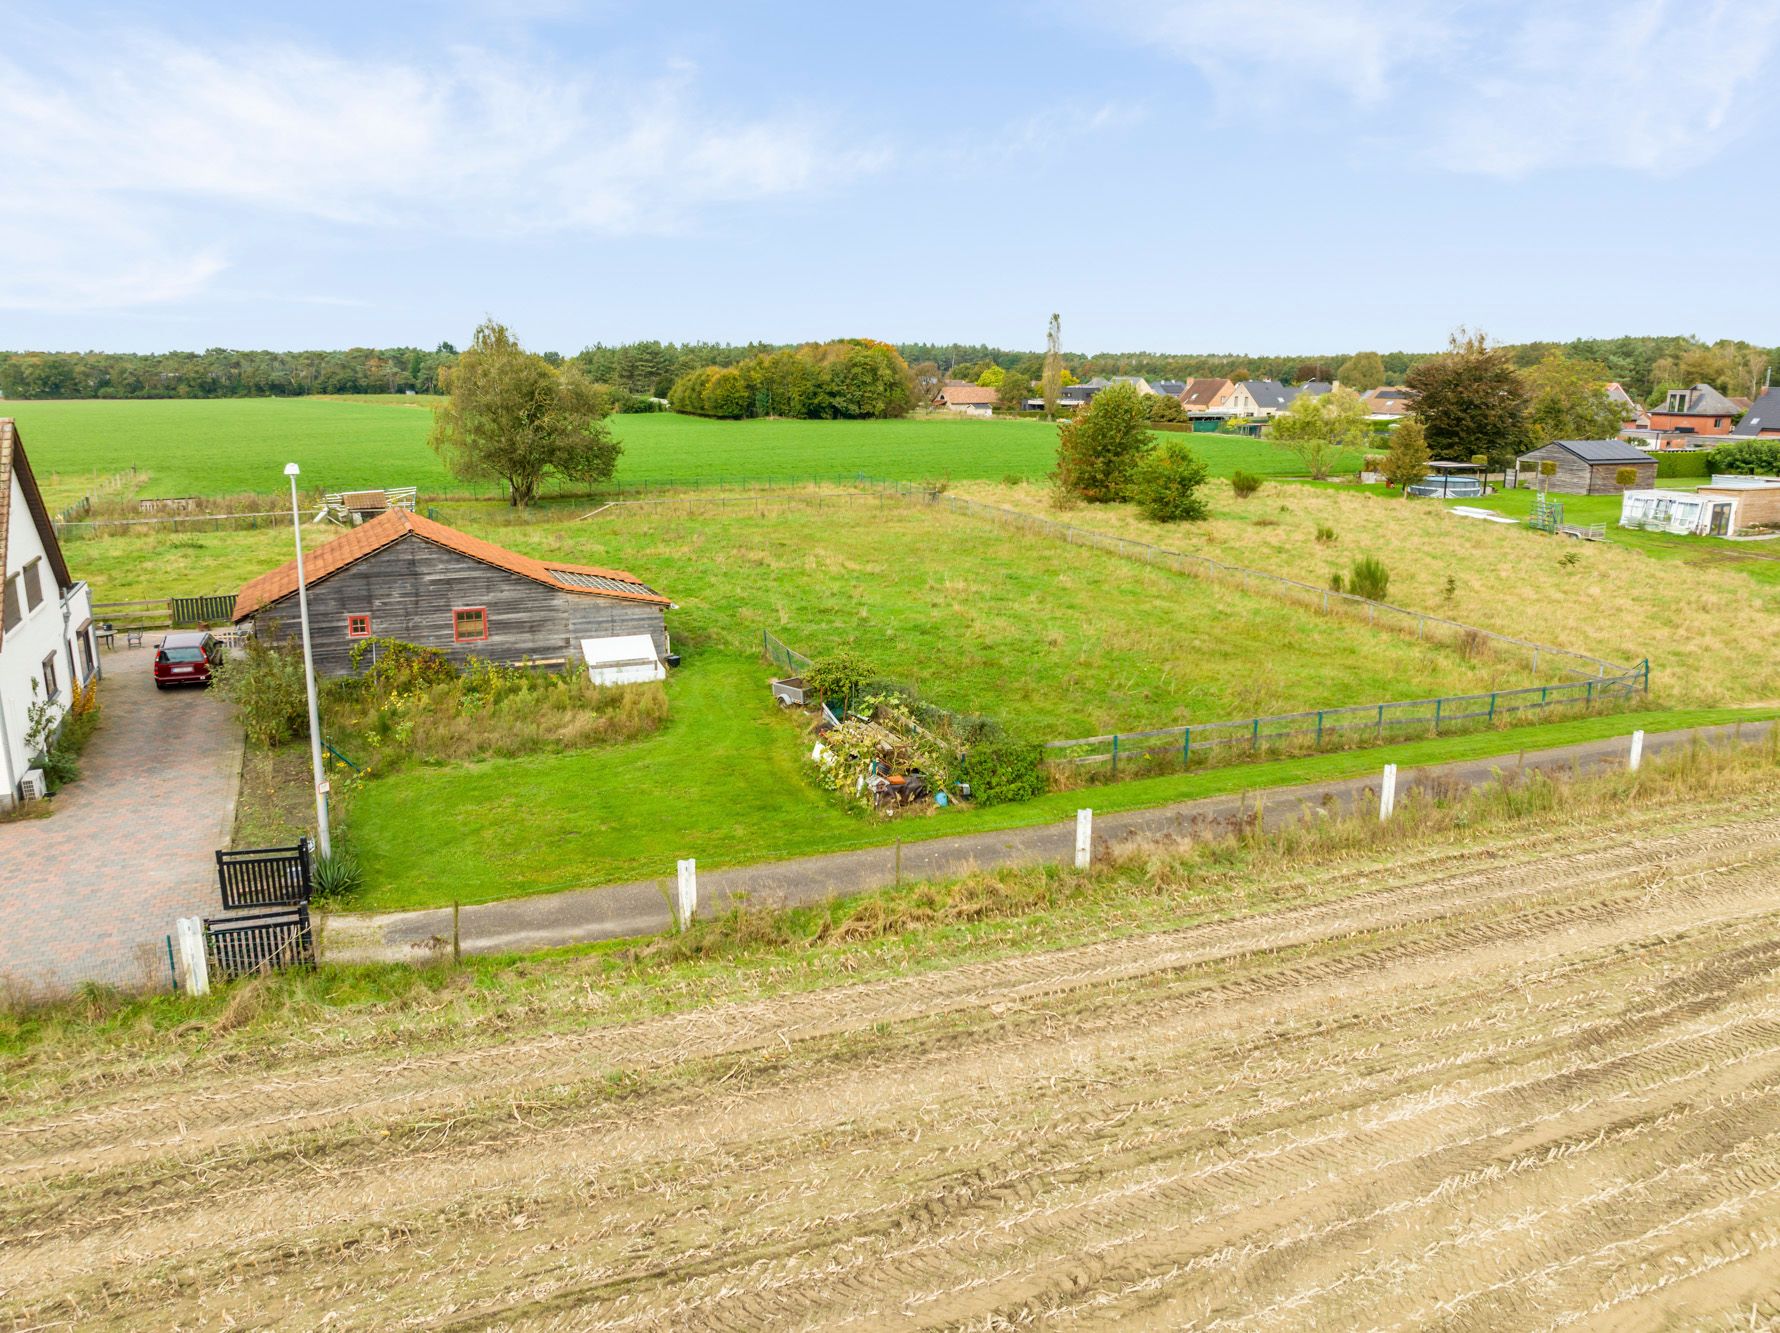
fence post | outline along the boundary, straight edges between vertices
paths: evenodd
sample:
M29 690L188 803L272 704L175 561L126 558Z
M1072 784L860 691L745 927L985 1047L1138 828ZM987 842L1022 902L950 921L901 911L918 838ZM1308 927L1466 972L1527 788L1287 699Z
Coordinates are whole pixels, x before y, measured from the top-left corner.
M1111 774L1114 779L1117 775L1119 750L1119 736L1115 733L1112 737L1111 762Z
M1437 698L1435 701L1435 710L1433 724L1434 732L1437 736L1441 719L1443 699Z
M1497 692L1492 691L1488 714L1489 721L1493 723L1497 704Z
M1258 751L1259 733L1259 717L1257 716L1252 720L1251 737L1251 747L1252 751Z
M1318 710L1317 716L1316 743L1317 748L1320 749L1323 741L1324 710Z
M1083 808L1078 810L1076 824L1075 865L1077 869L1088 869L1091 863L1092 837L1092 808Z
M1628 761L1628 770L1635 773L1640 769L1645 735L1643 729L1633 731Z
M205 949L202 919L195 917L182 917L175 920L181 958L185 966L187 991L195 997L209 994L208 964Z
M697 907L696 862L694 857L677 861L677 888L676 911L677 926L683 932L692 922Z
M1183 728L1183 768L1190 766L1190 726Z
M1398 770L1396 764L1391 763L1384 766L1382 782L1381 782L1379 815L1381 823L1388 820L1394 811Z

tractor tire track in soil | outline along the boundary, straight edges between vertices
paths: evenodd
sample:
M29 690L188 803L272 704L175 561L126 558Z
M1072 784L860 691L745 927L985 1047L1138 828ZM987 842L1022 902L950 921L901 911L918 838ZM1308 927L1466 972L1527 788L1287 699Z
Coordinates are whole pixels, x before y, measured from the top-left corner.
M131 1327L151 1305L158 1323L503 1328L1288 1327L1628 1327L1774 1317L1780 1250L1780 817L1725 805L1592 828L1589 843L1478 841L1476 857L1406 856L1382 872L1313 866L1271 909L1164 932L807 994L765 998L562 1033L472 1033L458 1049L291 1051L202 1073L175 1066L72 1079L0 1114L0 1320L23 1326Z

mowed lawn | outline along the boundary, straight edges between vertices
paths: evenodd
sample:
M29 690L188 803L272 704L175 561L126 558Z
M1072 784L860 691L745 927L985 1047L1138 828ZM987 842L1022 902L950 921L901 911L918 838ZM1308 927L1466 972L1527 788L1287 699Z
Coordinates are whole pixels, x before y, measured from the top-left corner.
M282 492L286 462L300 463L305 492L414 484L427 493L497 493L491 483L472 488L450 476L426 442L431 422L430 399L374 396L350 398L24 402L0 403L0 414L14 416L52 501L60 505L136 468L129 492L146 496L268 494ZM663 413L613 417L613 429L625 447L616 478L626 484L744 483L867 477L908 480L1039 478L1055 466L1056 427L1034 420L972 420L943 414L890 421L715 421ZM1156 438L1188 440L1219 476L1239 470L1281 476L1302 470L1294 454L1265 442L1225 436L1175 434Z

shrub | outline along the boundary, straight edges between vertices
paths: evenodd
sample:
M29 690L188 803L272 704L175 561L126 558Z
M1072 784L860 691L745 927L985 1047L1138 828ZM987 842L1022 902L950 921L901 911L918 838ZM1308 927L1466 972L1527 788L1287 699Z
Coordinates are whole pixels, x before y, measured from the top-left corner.
M1157 393L1145 398L1146 415L1153 422L1166 422L1175 423L1187 421L1186 410L1179 399L1171 395Z
M1043 747L1038 744L1001 737L982 741L966 749L956 771L957 779L971 786L971 799L981 806L1029 800L1044 793L1048 785L1043 766Z
M1764 439L1756 438L1719 445L1710 453L1709 462L1711 471L1729 474L1757 475L1764 474L1780 474L1780 439Z
M1382 562L1375 557L1367 556L1356 559L1352 564L1348 578L1348 591L1357 596L1372 600L1382 600L1387 594L1389 583L1389 574Z
M1144 404L1134 386L1117 383L1097 394L1085 409L1060 427L1056 479L1058 487L1089 503L1117 502L1130 498L1135 468L1153 447Z
M1635 485L1637 480L1637 473L1634 467L1621 467L1615 471L1615 483L1622 487L1631 487Z
M1254 495L1263 485L1263 480L1260 476L1241 470L1237 470L1231 475L1230 482L1235 495L1238 499L1247 499Z
M363 871L355 855L348 849L337 846L331 855L318 857L312 867L314 895L317 900L337 902L356 893L363 886Z
M1331 544L1336 540L1337 534L1331 526L1318 522L1316 529L1315 540L1320 544Z
M1706 478L1713 474L1716 451L1659 453L1655 455L1657 466L1656 477L1664 479Z
M1208 465L1186 445L1171 441L1148 452L1137 465L1132 480L1132 496L1141 512L1153 522L1198 521L1209 516L1206 504L1199 492L1208 476Z
M873 679L876 670L855 650L842 648L816 659L802 672L806 692L823 701L837 700L849 708L865 685Z
M226 658L217 674L218 684L233 707L250 742L269 749L300 735L307 723L307 699L301 654L257 637L248 639L244 648Z

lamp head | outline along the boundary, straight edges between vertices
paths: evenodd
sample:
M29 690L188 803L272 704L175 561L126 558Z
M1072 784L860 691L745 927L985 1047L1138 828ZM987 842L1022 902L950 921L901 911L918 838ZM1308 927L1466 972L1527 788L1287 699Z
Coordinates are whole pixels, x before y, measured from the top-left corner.
M300 471L298 464L294 462L286 464L284 470L284 474L289 477L296 477Z

